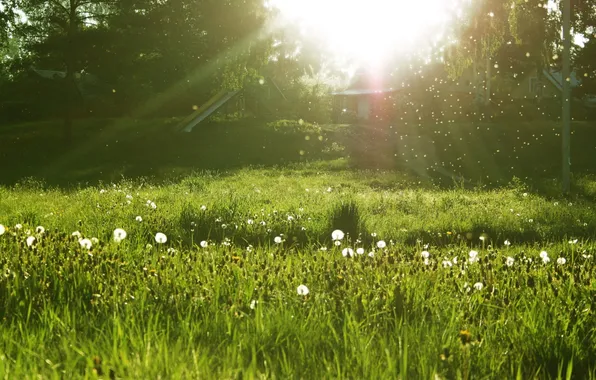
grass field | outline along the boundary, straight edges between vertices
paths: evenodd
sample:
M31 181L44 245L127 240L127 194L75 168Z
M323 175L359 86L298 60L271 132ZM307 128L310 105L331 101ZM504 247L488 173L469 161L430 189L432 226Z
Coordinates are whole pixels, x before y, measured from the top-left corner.
M370 129L347 126L314 126L291 123L212 125L190 135L178 136L167 122L100 121L79 126L76 145L65 151L52 123L0 128L3 169L0 191L0 378L413 378L444 379L521 378L596 378L596 268L594 264L596 225L596 183L591 151L596 143L590 124L574 125L574 193L564 197L557 192L558 139L552 125L451 125L438 137L439 126Z

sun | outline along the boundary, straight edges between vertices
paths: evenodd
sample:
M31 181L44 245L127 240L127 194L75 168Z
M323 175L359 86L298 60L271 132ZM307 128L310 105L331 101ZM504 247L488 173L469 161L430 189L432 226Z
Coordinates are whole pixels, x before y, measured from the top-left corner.
M446 38L449 26L460 16L463 5L471 0L269 0L268 6L277 9L285 22L291 22L298 25L304 37L319 39L326 47L327 51L338 57L369 63L380 63L397 54L409 53L439 43Z

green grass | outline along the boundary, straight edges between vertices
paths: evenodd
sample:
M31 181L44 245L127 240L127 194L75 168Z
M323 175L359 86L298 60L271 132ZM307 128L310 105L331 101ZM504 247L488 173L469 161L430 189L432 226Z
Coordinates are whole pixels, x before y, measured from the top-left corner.
M81 126L78 145L68 151L49 143L56 133L37 125L3 129L13 167L3 179L5 186L0 188L0 222L6 229L0 240L0 378L417 378L426 379L539 378L596 378L596 268L594 264L596 225L596 181L589 173L590 161L580 161L588 174L574 178L574 193L563 198L548 175L504 181L510 173L489 184L470 174L462 183L431 170L434 166L382 158L393 148L379 135L349 126L321 126L321 138L303 139L314 127L285 123L247 128L239 123L220 130L216 125L182 139L157 122L132 127L117 123ZM461 168L441 167L453 173L473 173L483 149L461 146L468 155ZM548 165L546 158L524 166L517 175ZM119 143L110 154L101 153L105 142L118 136ZM347 232L339 247L330 238L335 228ZM119 244L112 239L115 228L123 228L128 234ZM40 149L22 152L16 147L37 141ZM165 245L154 241L158 231L167 234ZM91 250L82 247L79 238L93 239ZM296 293L300 284L309 287L308 296ZM479 262L470 262L470 251L478 251ZM551 262L543 263L540 251L547 251ZM350 258L347 248L365 250ZM448 134L441 147L458 140ZM131 166L121 172L110 172L124 163ZM21 178L42 173L42 181ZM431 254L426 264L421 252ZM420 145L428 154L429 144Z

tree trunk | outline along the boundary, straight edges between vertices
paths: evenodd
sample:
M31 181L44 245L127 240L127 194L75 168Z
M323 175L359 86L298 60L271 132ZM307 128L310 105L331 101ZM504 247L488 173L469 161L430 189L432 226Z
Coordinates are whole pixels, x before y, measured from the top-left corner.
M77 22L77 4L74 0L70 0L69 16L67 34L67 44L64 54L66 70L65 81L65 86L66 92L64 102L65 100L65 107L63 131L64 145L69 146L72 144L73 134L72 128L74 113L75 98L77 93L77 87L74 72L74 68L75 64L73 39L76 32Z

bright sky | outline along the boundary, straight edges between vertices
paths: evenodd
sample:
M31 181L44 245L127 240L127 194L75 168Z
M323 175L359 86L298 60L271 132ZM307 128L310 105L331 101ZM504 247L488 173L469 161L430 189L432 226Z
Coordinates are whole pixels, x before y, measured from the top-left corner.
M447 27L462 13L462 5L470 0L368 0L364 1L342 0L269 0L268 5L278 8L287 21L296 22L305 36L317 38L325 43L330 51L341 57L354 59L370 64L380 63L394 52L408 52L421 44L437 43L445 39Z

